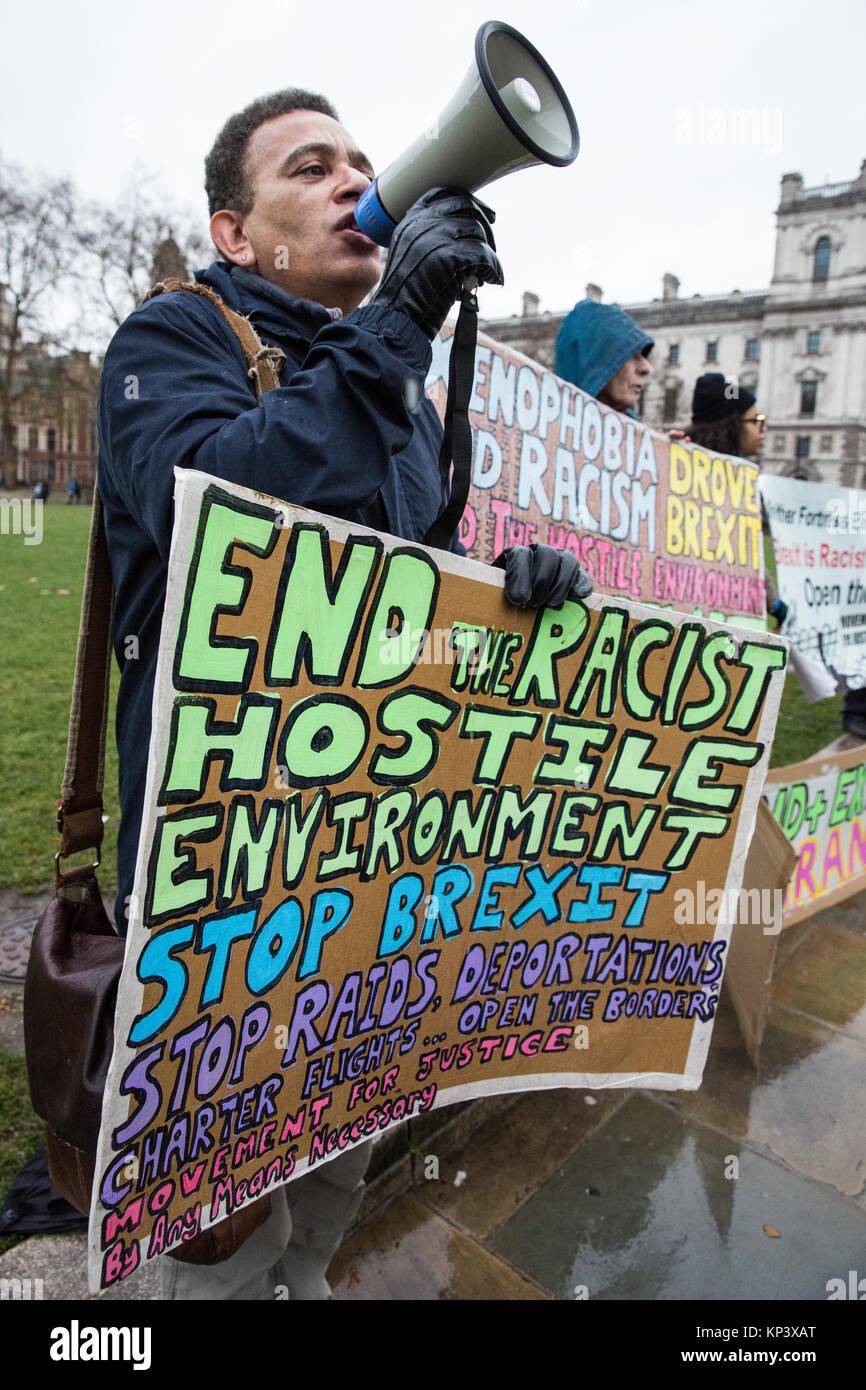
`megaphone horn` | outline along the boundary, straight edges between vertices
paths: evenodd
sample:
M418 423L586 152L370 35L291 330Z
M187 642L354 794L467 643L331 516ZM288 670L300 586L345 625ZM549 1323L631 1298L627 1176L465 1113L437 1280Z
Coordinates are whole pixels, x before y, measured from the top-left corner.
M356 205L355 220L363 232L380 245L388 246L396 226L416 199L433 186L451 186L472 192L516 170L541 163L563 167L575 161L579 148L579 134L574 113L561 85L548 63L528 40L514 28L497 20L482 24L475 37L475 62L432 129L420 137L368 187Z

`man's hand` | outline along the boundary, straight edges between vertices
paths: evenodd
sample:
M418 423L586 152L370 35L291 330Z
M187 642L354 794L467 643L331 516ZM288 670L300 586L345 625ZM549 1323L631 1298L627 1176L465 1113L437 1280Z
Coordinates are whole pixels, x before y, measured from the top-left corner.
M452 305L460 296L464 280L473 275L478 282L504 284L502 268L495 252L495 244L490 224L492 213L465 191L437 187L428 191L414 203L397 227L392 240L383 277L371 303L385 304L406 313L431 340L440 329Z
M505 594L510 603L522 608L561 608L566 599L587 597L593 590L592 581L571 552L557 550L545 544L533 544L529 546L515 546L507 548L492 563L506 572Z

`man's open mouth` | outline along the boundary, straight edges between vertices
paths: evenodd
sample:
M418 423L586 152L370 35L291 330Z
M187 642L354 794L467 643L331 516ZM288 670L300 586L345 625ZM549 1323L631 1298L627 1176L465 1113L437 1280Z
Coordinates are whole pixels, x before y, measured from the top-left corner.
M375 244L363 233L356 222L353 214L349 214L337 224L335 230L338 232L348 231L356 234L362 238L371 245Z

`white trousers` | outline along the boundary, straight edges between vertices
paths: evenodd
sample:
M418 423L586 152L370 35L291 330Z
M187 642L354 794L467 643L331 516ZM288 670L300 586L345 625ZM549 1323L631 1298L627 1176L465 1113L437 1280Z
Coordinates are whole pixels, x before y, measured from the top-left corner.
M162 1297L166 1300L325 1300L331 1293L324 1274L360 1204L372 1145L366 1142L270 1194L271 1214L231 1258L217 1265L197 1266L162 1257Z

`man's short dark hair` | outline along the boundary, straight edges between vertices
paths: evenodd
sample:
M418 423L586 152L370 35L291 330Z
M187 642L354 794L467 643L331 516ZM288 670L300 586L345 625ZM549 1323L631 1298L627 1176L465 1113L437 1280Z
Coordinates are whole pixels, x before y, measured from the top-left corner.
M323 96L298 88L291 88L259 98L226 122L205 161L205 183L210 215L225 208L246 215L253 206L254 196L246 165L246 156L250 138L259 127L269 121L297 110L318 112L340 121L334 106Z

